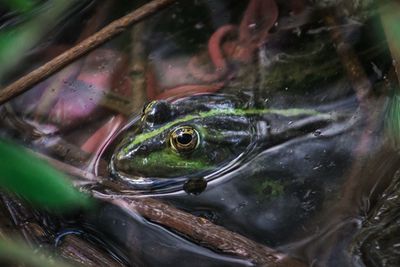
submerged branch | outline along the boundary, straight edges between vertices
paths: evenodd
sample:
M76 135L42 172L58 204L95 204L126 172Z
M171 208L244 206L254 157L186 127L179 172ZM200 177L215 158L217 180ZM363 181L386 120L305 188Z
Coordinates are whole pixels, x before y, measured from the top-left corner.
M132 199L122 198L110 200L110 202L122 208L129 213L138 213L145 218L161 225L167 227L175 232L199 243L202 245L221 252L245 258L250 260L257 265L281 267L305 267L306 264L292 258L287 255L249 239L239 234L230 231L221 226L216 225L208 220L177 209L172 206L152 198L138 198Z
M329 26L331 30L330 32L332 40L336 48L337 53L343 65L343 67L352 86L355 92L360 105L362 108L367 109L368 101L368 97L372 91L372 85L367 76L363 68L361 63L351 45L345 38L343 34L340 29L340 25L336 16L334 15L328 15L324 18L327 26Z
M58 254L63 258L75 263L85 266L110 267L126 267L126 265L120 262L115 259L108 253L100 249L84 239L76 235L67 235L60 243L57 249Z
M23 238L30 248L34 249L46 247L46 250L52 251L52 246L54 242L54 233L47 227L45 228L37 218L32 210L24 203L12 197L1 195L0 205L4 204L12 218L15 230L15 232L19 231ZM94 243L89 242L79 235L69 234L60 239L54 249L57 255L71 263L77 264L76 266L122 267L127 266L114 258L109 252L103 250ZM41 253L39 253L33 258L40 258ZM15 238L16 237L20 237L14 233L11 237ZM5 237L1 236L0 240ZM0 227L3 226L0 222Z
M119 19L116 20L101 30L55 58L42 66L31 72L5 88L0 93L0 105L21 94L39 82L67 65L80 57L124 31L128 27L155 13L175 1L173 0L154 0Z

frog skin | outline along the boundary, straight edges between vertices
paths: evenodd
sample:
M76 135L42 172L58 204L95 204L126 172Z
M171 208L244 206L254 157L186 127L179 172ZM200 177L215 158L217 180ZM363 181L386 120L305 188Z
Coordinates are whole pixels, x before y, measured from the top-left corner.
M121 133L124 137L112 155L110 166L112 176L122 179L137 187L149 187L154 188L166 185L166 181L175 182L198 177L204 178L208 181L236 168L246 161L249 154L256 153L262 147L278 144L295 136L307 134L332 121L335 116L331 113L324 113L313 109L293 108L286 109L249 107L233 96L220 95L205 95L189 97L170 102L164 100L152 102L145 107L143 114ZM278 122L270 125L270 118Z

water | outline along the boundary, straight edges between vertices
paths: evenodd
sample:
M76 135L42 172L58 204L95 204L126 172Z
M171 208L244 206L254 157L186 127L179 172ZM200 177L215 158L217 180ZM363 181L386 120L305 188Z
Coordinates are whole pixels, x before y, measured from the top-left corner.
M194 238L178 227L157 221L158 215L170 210L155 211L151 221L145 212L128 212L125 205L130 199L156 199L214 224L314 266L399 266L398 209L398 172L399 155L390 138L387 125L396 120L386 112L397 81L392 62L392 55L381 22L381 13L373 1L360 1L311 3L306 1L277 1L276 11L272 0L262 15L263 5L247 9L248 1L225 1L180 1L95 50L1 108L1 136L14 139L38 152L100 177L104 183L75 179L104 200L97 211L51 219L56 221L49 231L56 235L70 229L84 233L83 237L128 266L249 266L255 263L236 255L222 253L215 245ZM195 105L189 101L208 103L208 109L215 109L215 103L205 98L204 93L218 94L223 100L234 96L241 101L233 107L245 110L269 108L279 109L302 108L330 115L330 120L313 115L289 117L268 114L254 117L247 122L253 139L242 147L235 144L239 139L227 140L235 156L224 158L213 172L197 172L186 174L175 181L151 177L153 182L144 186L120 180L109 168L112 155L128 129L135 129L134 136L145 130L139 126L143 106L150 100L161 98L180 104L171 120ZM34 46L48 45L48 52L34 49L27 51L20 64L1 83L6 84L39 65L41 52L50 58L52 49L73 45L81 29L86 30L84 15L97 14L101 19L91 22L91 32L132 9L125 3L113 4L87 1L74 7L68 15L69 23L56 32L60 38L44 39ZM221 57L207 45L210 38L221 45ZM230 129L231 125L213 121L214 125ZM206 152L219 154L210 147ZM227 33L218 39L218 31ZM278 19L269 24L268 17ZM238 157L237 148L244 151ZM201 96L181 99L196 94Z

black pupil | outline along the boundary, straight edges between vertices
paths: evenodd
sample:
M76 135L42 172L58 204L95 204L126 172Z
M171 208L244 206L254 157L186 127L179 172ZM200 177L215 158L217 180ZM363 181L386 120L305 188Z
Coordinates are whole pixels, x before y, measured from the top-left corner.
M191 144L192 139L192 135L185 133L180 135L177 138L178 143L185 145L189 144L190 142Z

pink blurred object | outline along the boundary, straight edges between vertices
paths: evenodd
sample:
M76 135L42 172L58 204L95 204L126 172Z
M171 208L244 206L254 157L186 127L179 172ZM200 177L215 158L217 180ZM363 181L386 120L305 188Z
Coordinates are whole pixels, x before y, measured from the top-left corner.
M191 95L194 94L215 92L221 89L227 81L232 78L234 74L229 73L229 61L238 61L244 63L248 63L253 60L255 52L261 46L268 40L269 32L274 25L278 17L279 12L275 0L250 0L241 22L239 26L233 25L224 25L216 30L209 39L208 46L208 55L212 64L211 71L204 70L204 64L200 64L198 57L194 56L188 63L187 68L190 74L200 83L188 84L182 84L167 88L159 88L155 75L151 73L147 75L147 92L149 100ZM237 39L232 41L225 40L228 35L237 35Z
M116 115L118 116L114 116L110 119L100 128L91 136L87 139L85 143L81 146L81 149L89 153L93 153L97 152L103 148L104 146L113 135L121 126L124 123L125 119L122 115Z
M121 67L124 63L121 54L112 50L98 49L91 53L84 59L84 63L82 68L76 79L66 79L64 82L64 87L59 94L57 101L51 110L49 119L59 125L63 128L67 128L78 124L84 121L86 122L94 119L101 114L101 108L99 104L103 99L105 94L111 90L115 77L121 75Z

